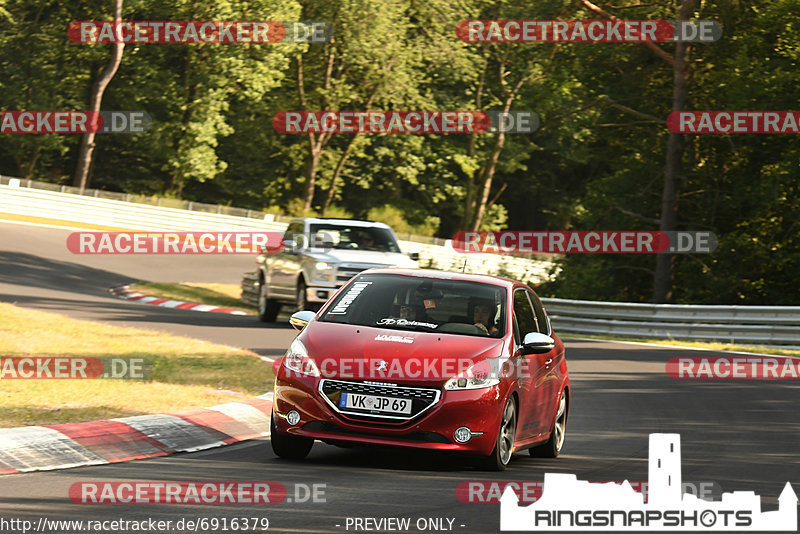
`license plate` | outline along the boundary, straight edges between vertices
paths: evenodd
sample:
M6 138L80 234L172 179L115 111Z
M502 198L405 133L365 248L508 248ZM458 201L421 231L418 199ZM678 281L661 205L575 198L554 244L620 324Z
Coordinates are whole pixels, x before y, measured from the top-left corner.
M401 399L379 396L357 394L342 392L339 404L340 407L385 412L383 413L410 414L412 410L412 404L411 399Z

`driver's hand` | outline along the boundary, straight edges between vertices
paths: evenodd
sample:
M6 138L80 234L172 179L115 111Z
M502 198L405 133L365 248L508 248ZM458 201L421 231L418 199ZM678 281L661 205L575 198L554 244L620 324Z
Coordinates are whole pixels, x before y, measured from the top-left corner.
M481 329L486 335L490 335L488 330L486 326L482 323L478 322L473 325Z

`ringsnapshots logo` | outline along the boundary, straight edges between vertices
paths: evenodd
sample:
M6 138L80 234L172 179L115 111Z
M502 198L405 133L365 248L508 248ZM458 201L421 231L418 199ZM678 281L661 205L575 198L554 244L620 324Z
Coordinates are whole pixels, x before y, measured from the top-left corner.
M455 31L460 40L470 43L561 43L653 43L677 41L709 43L719 40L722 35L722 27L715 21L705 20L689 21L653 20L464 20L457 25Z
M535 132L540 124L538 115L531 111L421 111L282 111L273 116L273 128L279 133L287 134L324 133L355 134L367 133L374 134L465 134L488 133L515 133L522 134Z
M800 111L674 111L667 117L667 125L669 132L687 134L800 134Z
M71 41L81 44L98 44L121 43L144 44L266 44L289 43L323 43L330 42L333 36L333 26L327 22L269 21L77 21L70 23L67 34Z
M152 118L145 111L102 111L98 112L88 111L2 111L0 115L0 134L75 134L98 133L143 133L149 130L152 125Z
M590 531L594 530L637 531L797 531L797 497L790 483L786 483L778 499L778 510L761 512L761 497L750 491L723 493L720 501L707 501L682 491L680 434L649 434L648 502L626 481L621 484L579 481L574 474L545 473L542 496L531 505L520 506L518 497L511 487L506 487L501 498L500 511L500 527L502 531Z
M718 241L714 232L676 231L672 232L650 231L489 231L467 232L461 231L452 236L452 249L462 253L490 253L499 254L522 253L557 254L648 254L671 253L710 253L716 249Z

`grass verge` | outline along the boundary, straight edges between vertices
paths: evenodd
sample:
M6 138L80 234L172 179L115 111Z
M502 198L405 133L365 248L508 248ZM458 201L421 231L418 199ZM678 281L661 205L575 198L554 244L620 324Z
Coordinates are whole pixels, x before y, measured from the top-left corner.
M140 282L130 286L132 290L151 296L176 300L236 309L252 314L256 314L256 308L245 304L240 298L241 291L240 286L232 284L200 283L182 283L176 284L145 282Z
M629 337L603 336L592 334L579 335L573 334L565 334L561 337L567 338L571 337L593 339L607 341L625 341L681 347L691 347L719 351L755 353L788 356L800 357L800 350L792 349L785 349L774 346L767 346L745 345L717 342L686 341L671 339L653 339Z
M262 394L272 389L274 377L271 364L260 359L253 352L194 339L141 329L117 327L95 322L72 319L59 314L31 310L0 302L0 357L126 357L145 358L153 369L147 380L79 379L0 379L0 427L65 423L155 413L167 413L218 404Z

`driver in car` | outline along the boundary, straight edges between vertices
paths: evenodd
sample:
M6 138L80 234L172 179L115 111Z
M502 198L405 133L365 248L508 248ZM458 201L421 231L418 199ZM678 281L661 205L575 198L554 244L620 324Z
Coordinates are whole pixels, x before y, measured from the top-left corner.
M363 232L361 236L359 241L359 245L358 245L360 249L369 250L377 250L377 248L375 240L371 234L367 232Z
M493 324L493 319L491 316L494 309L490 301L483 300L476 303L473 310L473 316L474 326L475 326L483 330L487 335L491 335L497 332L498 330Z

